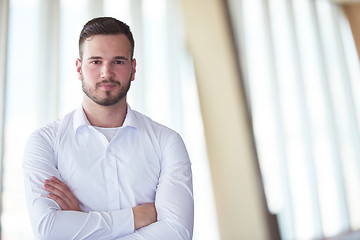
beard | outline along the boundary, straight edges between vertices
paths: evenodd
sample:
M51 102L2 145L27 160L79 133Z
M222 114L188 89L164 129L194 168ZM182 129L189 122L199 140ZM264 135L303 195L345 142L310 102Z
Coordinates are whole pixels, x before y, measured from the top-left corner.
M96 84L95 90L91 90L89 86L84 83L84 79L82 75L81 77L82 87L83 92L94 102L102 106L111 106L116 104L126 97L128 91L129 91L131 83L132 75L131 73L128 83L125 85L121 86L120 82L116 81L112 79L104 80ZM105 83L110 83L118 85L120 85L120 92L117 94L113 95L111 91L105 91L106 97L101 97L97 96L96 91L96 90L100 84L104 84Z

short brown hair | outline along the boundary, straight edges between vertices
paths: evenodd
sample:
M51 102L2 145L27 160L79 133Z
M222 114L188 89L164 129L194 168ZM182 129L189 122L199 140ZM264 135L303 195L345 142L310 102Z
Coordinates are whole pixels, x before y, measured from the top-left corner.
M127 37L130 42L131 46L131 58L133 57L134 51L134 41L132 33L128 25L123 22L111 17L98 17L100 18L95 18L87 22L84 26L80 34L79 41L79 55L81 59L83 55L83 51L82 46L85 40L93 36L98 35L104 35L123 34Z

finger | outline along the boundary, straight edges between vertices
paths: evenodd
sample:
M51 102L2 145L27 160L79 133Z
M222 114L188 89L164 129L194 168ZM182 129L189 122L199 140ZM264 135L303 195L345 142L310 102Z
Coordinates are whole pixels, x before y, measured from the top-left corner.
M55 177L54 176L50 178L52 179L47 181L50 181L47 183L51 184L54 188L55 187L64 192L71 192L70 188L64 183Z
M53 200L59 205L62 210L68 210L69 208L68 204L65 202L67 201L65 201L59 197L51 193L50 194L49 192L48 197Z
M58 184L64 186L68 186L65 184L60 180L54 176L52 176L51 178L51 182L52 181Z
M55 181L51 180L46 180L45 183L46 184L52 187L57 189L57 191L59 191L66 195L68 198L72 198L73 196L72 192L68 186L59 180L57 178Z
M55 177L51 177L51 180L45 180L45 184L44 185L45 189L49 191L50 193L54 195L53 198L57 199L56 201L59 205L62 204L62 209L65 210L70 210L81 211L78 200L72 192L70 188L65 184L61 181Z
M62 210L68 210L81 211L80 208L79 204L76 198L70 199L65 195L62 195L62 192L57 191L57 189L51 188L53 187L47 185L46 188L50 193L48 195L49 198L53 200L60 206Z
M65 194L67 191L67 189L63 186L50 180L45 180L44 186L52 191L64 192L63 193Z
M54 186L53 183L49 182L46 181L44 186L45 190L46 190L60 198L64 201L68 203L70 202L70 199L67 193L65 192L60 188Z
M72 192L70 188L65 184L54 176L52 176L51 179L52 185L57 188L65 194L66 194L66 196L72 204L78 204L78 201L74 194Z
M69 198L70 196L70 200L72 199L76 200L77 203L77 200L75 196L72 192L70 188L64 183L54 176L53 177L52 175L51 180L57 184L59 184L55 186L57 186L63 190L67 195Z
M57 182L63 182L61 181L57 178L54 176L53 177L52 175L51 180Z

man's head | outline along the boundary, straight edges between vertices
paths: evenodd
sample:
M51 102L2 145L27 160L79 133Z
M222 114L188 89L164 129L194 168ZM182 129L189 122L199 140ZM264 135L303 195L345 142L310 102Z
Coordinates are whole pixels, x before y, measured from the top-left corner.
M87 103L90 104L95 103L98 105L107 106L120 105L124 106L126 102L126 96L131 84L135 77L136 67L136 61L133 57L134 41L129 28L126 24L112 18L96 18L88 22L84 27L80 35L79 45L80 57L76 62L76 66L79 80L81 80L84 94L84 99L83 104Z
M127 38L132 46L131 53L131 58L133 57L134 51L134 41L132 33L128 25L114 18L110 17L98 17L100 18L95 18L87 22L84 26L80 34L79 41L79 55L81 60L83 56L83 47L84 41L89 39L94 36L99 35L109 35L124 34Z

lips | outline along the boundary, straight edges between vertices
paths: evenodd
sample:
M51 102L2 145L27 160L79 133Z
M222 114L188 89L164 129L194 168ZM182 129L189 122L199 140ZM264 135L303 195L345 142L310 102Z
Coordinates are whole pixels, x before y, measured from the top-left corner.
M105 90L111 90L121 84L117 83L119 82L110 81L112 82L106 81L102 81L104 82L101 82L97 84L99 88L101 88Z

